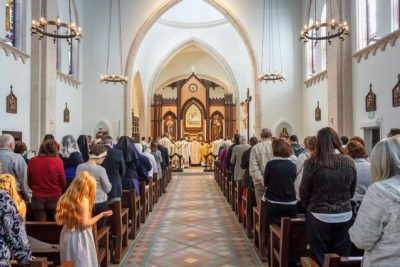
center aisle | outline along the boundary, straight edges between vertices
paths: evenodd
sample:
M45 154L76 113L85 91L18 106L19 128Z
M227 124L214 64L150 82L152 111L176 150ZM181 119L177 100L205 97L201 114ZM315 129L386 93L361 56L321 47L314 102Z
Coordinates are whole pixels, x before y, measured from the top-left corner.
M143 230L132 245L121 266L232 266L263 266L256 254L251 244L245 235L242 227L237 221L233 213L218 188L211 175L205 174L183 174L175 176L168 188L168 193L164 195L156 209L148 220Z

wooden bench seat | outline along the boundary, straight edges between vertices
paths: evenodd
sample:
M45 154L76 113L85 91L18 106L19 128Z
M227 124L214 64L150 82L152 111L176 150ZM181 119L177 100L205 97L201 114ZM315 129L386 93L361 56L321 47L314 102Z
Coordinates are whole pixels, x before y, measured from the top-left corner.
M123 257L127 250L128 246L128 211L130 211L126 208L122 208L121 201L116 201L109 204L109 208L113 211L113 215L109 219L110 229L110 233L112 237L114 242L111 248L111 258L113 263L120 263Z
M48 242L49 246L47 247L43 246L39 246L38 248L31 247L32 253L35 257L44 257L55 264L60 264L60 258L59 243L61 231L63 226L57 225L56 222L25 222L27 235L47 244ZM98 260L102 267L108 266L108 260L107 256L108 252L108 235L109 227L102 227L98 232L95 224L92 228L93 230L93 234L96 247ZM104 238L107 242L106 246L103 246ZM100 250L104 247L104 251Z
M60 258L59 243L61 231L63 226L57 225L56 222L40 222L28 221L25 223L27 235L30 237L40 241L47 244L32 245L31 241L31 248L33 256L38 257L42 257L47 258L48 261L52 261L56 264L60 264Z
M246 196L242 196L243 210L242 226L246 229L246 233L248 238L252 238L253 236L253 207L256 206L255 193L254 189L247 189L247 194Z
M360 267L362 262L362 257L341 257L336 254L325 254L324 259L323 267ZM308 257L302 257L301 260L301 266L304 267L319 267L319 266L312 258Z
M149 190L150 189L146 188L146 184L144 182L140 182L139 187L140 194L141 208L141 213L140 215L141 223L145 223L146 220L149 214Z
M235 208L235 212L237 216L239 223L243 222L242 221L242 217L241 210L243 210L242 205L242 196L243 194L242 181L236 181L236 184L234 192Z
M109 248L109 229L111 229L107 226L101 227L98 231L96 225L97 224L93 225L93 235L94 237L97 254L99 264L101 267L105 267L109 266L109 258L108 254Z
M128 208L129 210L130 229L129 236L130 239L134 239L138 233L140 228L140 210L141 206L140 201L140 197L137 196L135 190L133 189L129 189L131 190L123 190L122 193L122 198L121 200L122 208Z
M18 264L16 260L10 260L9 262L11 266L16 267L48 267L49 265L49 261L48 263L47 258L39 257L34 258L31 263L27 265L22 265ZM62 267L73 267L75 266L75 262L73 261L66 261L59 266Z
M266 211L265 213L266 206L265 201L261 201L261 207L256 207L258 206L253 207L253 225L254 241L254 245L256 248L260 258L263 261L267 261L266 248L266 234L265 215Z
M300 264L300 257L308 256L309 252L307 248L308 244L308 239L305 227L305 218L291 218L285 217L281 219L281 225L270 225L270 243L269 247L271 248L270 257L270 262L269 260L270 267L277 267L275 266L284 267L291 266Z

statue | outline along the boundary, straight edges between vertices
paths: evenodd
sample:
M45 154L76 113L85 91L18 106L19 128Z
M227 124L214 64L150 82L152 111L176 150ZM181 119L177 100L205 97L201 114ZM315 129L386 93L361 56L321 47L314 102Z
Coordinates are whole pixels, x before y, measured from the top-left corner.
M166 119L165 124L166 132L169 138L171 138L173 135L173 131L174 121L171 115L168 115Z
M240 104L242 108L242 121L244 125L245 129L248 129L248 116L249 116L248 112L249 104L253 97L249 96L249 92L248 91L248 96L245 101L241 102Z
M214 115L212 123L212 135L214 139L215 139L219 138L223 136L222 133L222 122L219 114L215 114L217 115Z
M101 139L103 136L108 135L108 132L103 130L102 128L99 128L98 132L96 134L96 139Z
M280 135L280 138L283 139L288 139L289 137L289 135L286 128L284 128L286 127L282 128Z

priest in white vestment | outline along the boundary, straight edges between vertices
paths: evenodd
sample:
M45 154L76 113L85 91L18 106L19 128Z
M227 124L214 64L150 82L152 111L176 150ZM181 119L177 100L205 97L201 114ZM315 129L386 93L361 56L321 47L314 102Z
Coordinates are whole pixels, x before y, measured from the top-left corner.
M190 158L191 164L195 165L199 165L201 162L201 145L197 140L193 140L190 144Z
M190 148L190 144L185 138L182 142L182 150L183 162L183 166L184 168L189 167Z
M183 157L184 152L184 145L183 143L180 139L174 143L174 153L178 154L178 155ZM176 162L177 168L179 164L178 157L175 157L174 160L178 162ZM181 160L181 166L183 169L183 158Z
M223 144L223 139L218 138L212 143L212 147L211 152L214 156L218 156L219 150L219 149Z

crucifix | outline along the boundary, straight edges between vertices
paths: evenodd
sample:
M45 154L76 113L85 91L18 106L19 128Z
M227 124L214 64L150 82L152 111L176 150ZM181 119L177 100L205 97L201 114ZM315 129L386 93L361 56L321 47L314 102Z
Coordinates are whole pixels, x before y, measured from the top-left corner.
M252 100L252 96L250 96L249 92L249 88L247 88L247 98L242 102L239 104L241 105L243 110L242 120L244 125L247 130L247 139L251 138L250 137L250 132L249 125L250 121L249 114L250 101Z

